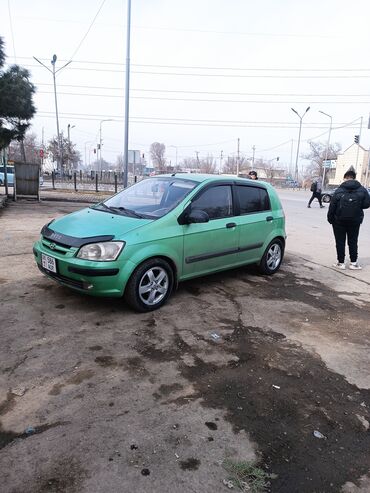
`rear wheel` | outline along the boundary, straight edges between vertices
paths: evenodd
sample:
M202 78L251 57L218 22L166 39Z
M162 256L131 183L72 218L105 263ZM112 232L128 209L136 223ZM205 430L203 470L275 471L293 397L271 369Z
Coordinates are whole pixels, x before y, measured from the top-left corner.
M272 240L266 249L259 265L260 272L264 274L271 275L275 273L280 267L281 263L283 259L284 251L284 247L283 243L281 239L275 238L277 239Z
M329 203L331 200L331 195L329 194L323 194L322 197L322 201L325 203Z
M141 312L148 312L159 308L166 302L172 292L174 281L174 275L171 267L165 259L158 258L154 258L146 261L139 265L130 278L125 289L125 301L135 310Z

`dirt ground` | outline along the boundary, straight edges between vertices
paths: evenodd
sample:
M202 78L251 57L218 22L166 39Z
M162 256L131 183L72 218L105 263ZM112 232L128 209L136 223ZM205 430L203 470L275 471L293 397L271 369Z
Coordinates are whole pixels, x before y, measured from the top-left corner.
M286 205L290 218L291 237L282 269L274 277L261 277L254 268L241 269L183 283L164 308L149 314L134 314L119 300L89 298L62 287L41 275L34 263L31 247L42 225L52 218L80 208L80 204L18 201L0 211L0 323L1 327L0 366L0 491L6 493L226 492L224 460L254 462L270 475L267 491L285 493L370 492L370 351L370 287L367 267L362 273L338 272L303 250L306 241L294 219L301 203L288 197Z

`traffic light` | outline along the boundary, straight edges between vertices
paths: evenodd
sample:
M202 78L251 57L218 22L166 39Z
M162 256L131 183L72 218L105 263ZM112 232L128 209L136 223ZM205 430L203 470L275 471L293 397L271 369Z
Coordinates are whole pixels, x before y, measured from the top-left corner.
M354 138L354 143L359 144L360 138L360 136L359 135L355 135Z
M96 148L94 148L93 152L94 150L94 154L96 154Z

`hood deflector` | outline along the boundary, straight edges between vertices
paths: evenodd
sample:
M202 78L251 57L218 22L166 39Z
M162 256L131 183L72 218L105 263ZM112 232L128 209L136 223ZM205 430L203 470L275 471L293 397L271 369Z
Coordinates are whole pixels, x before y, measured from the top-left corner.
M41 234L44 238L61 245L67 247L74 247L78 248L82 246L87 244L101 242L110 241L114 239L114 235L107 235L97 236L82 238L78 238L62 234L54 231L46 225L41 229Z

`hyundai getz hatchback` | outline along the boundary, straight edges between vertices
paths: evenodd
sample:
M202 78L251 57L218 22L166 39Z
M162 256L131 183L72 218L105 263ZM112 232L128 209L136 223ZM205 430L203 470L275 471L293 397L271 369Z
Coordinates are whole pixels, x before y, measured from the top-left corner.
M68 287L94 296L124 297L125 301L137 311L145 312L159 308L166 302L179 281L249 264L258 264L263 274L272 274L278 270L282 262L285 245L285 222L282 207L274 188L267 183L240 178L229 178L211 175L175 174L155 176L142 181L100 203L57 219L53 220L42 228L40 240L34 244L34 254L38 267L46 276Z

